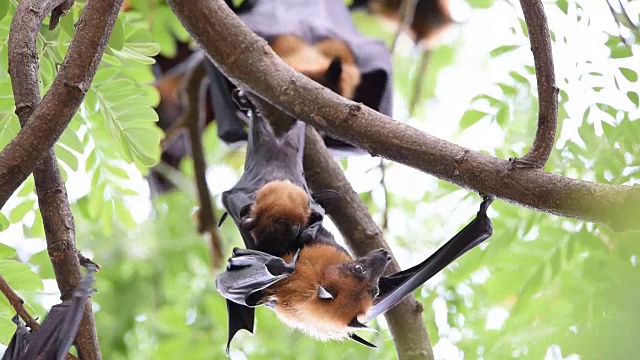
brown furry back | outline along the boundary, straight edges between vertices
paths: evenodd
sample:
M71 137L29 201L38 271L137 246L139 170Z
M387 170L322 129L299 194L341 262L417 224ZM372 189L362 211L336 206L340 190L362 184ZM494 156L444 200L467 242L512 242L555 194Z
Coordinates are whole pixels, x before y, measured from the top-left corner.
M258 234L271 232L273 227L277 227L279 222L285 221L290 225L296 225L303 227L307 222L310 215L309 200L308 194L301 188L293 184L287 180L281 181L273 181L266 184L257 192L256 201L251 210L251 215L256 221L254 232Z

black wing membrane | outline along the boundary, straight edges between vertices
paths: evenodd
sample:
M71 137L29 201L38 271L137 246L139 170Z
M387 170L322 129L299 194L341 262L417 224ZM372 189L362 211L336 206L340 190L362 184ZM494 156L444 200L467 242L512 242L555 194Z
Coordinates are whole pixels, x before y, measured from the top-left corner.
M52 307L47 316L38 330L30 333L28 329L14 316L14 321L18 328L2 360L64 360L75 337L83 315L85 302L93 292L94 274L97 268L93 265L88 265L88 272L83 278L79 286L74 292L73 298Z
M21 355L25 352L28 346L31 334L29 329L20 320L17 314L11 320L16 324L17 328L9 343L7 348L1 360L17 360L21 359Z
M493 227L491 222L486 213L494 198L485 198L481 204L476 218L422 263L408 269L380 279L379 284L380 292L373 305L367 313L365 321L369 321L379 315L389 310L445 267L465 253L481 243L492 235Z

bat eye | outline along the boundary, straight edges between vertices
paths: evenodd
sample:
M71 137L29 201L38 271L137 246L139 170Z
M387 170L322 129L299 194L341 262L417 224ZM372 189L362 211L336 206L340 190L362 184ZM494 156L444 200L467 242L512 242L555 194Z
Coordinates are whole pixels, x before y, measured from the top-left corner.
M361 275L365 274L366 271L364 267L358 264L355 264L353 268L353 272L359 275Z

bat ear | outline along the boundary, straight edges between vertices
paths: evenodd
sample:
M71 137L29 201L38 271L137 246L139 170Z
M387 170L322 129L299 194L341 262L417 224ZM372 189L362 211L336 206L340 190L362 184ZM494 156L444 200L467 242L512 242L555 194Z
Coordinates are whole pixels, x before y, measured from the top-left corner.
M300 226L298 225L292 225L290 228L290 235L291 239L293 239L297 238L300 232Z
M342 62L339 57L335 57L330 64L327 70L326 75L326 81L329 86L328 87L332 89L337 89L342 72Z
M332 294L327 291L324 287L320 286L318 286L318 288L317 292L318 298L323 299L330 300L334 298Z
M249 231L254 229L256 225L256 220L253 218L249 216L245 216L240 222L239 227L244 230L248 230Z

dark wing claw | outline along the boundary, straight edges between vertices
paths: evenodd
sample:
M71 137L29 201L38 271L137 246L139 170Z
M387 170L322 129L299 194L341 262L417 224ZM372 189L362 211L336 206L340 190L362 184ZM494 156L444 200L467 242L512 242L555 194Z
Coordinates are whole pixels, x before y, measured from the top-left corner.
M371 348L375 348L377 347L373 344L355 334L351 334L350 333L349 338L359 343Z

